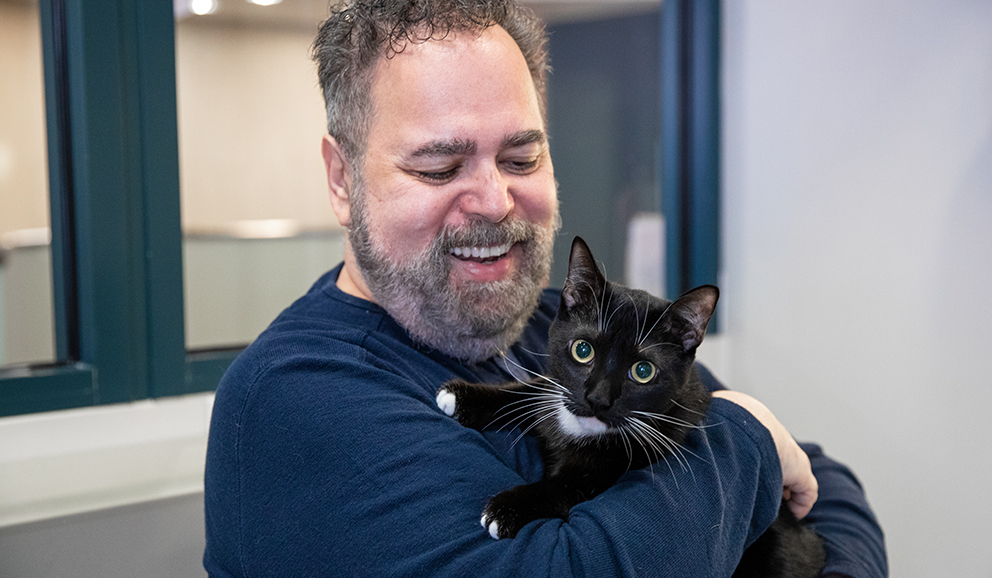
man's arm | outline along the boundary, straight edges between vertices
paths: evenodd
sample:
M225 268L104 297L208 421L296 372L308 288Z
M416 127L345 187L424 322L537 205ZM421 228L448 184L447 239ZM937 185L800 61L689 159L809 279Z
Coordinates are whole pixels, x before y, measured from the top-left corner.
M673 460L625 475L615 487L573 509L568 520L545 520L528 525L514 540L493 541L478 523L485 500L500 491L541 476L536 444L530 437L514 445L515 435L505 432L479 432L462 427L436 407L432 391L403 377L363 364L323 364L301 358L255 372L236 368L218 391L207 463L206 496L208 546L204 564L214 576L270 575L543 576L730 575L744 549L775 517L781 496L781 478L776 451L770 435L743 408L715 399L708 418L712 427L694 432L687 441L686 468Z
M827 572L833 572L840 576L849 576L853 578L883 577L888 575L887 559L883 532L867 501L865 494L858 480L850 469L826 456L818 445L803 443L802 447L809 456L813 470L820 483L819 499L805 520L824 538L827 555Z
M796 517L801 519L807 515L817 499L818 489L817 480L813 474L808 456L779 421L762 403L743 393L727 390L720 390L712 393L715 398L727 399L746 409L768 429L775 443L782 470L784 498L789 508Z
M865 493L857 479L850 469L826 456L818 446L813 444L799 444L809 461L818 486L818 498L804 519L823 539L827 557L824 578L842 577L859 578L882 578L888 575L887 559L883 532L867 501ZM736 394L727 392L719 381L704 367L697 365L697 371L702 381L715 395L733 398Z

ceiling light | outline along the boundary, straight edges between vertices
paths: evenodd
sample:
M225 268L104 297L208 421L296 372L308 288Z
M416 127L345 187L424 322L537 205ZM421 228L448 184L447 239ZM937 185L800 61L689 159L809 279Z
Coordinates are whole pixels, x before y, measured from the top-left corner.
M212 14L217 8L217 0L190 0L189 5L189 9L193 14L200 15Z

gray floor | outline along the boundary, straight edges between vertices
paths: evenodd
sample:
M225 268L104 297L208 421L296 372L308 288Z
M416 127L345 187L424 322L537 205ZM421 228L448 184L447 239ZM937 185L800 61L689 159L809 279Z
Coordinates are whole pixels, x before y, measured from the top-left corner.
M0 528L0 578L170 578L205 577L201 562L204 543L203 512L203 494L197 494L4 528Z

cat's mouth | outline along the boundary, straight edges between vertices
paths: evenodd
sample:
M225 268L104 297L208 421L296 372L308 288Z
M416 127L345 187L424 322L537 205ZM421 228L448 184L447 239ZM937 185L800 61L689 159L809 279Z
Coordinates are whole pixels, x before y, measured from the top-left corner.
M594 416L583 416L572 411L567 404L562 404L557 413L557 417L559 425L566 433L578 437L597 436L606 432L610 427L607 423Z
M456 258L465 261L471 261L481 263L489 263L494 262L508 253L512 246L512 242L507 244L489 247L455 247L450 250L450 254Z

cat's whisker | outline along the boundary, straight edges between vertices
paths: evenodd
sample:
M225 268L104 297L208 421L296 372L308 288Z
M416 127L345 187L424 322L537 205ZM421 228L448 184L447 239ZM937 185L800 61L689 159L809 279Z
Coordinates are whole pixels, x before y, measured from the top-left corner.
M604 332L603 315L604 307L606 300L606 287L604 283L602 296L597 296L593 291L593 296L596 302L597 312L597 327L600 333Z
M532 370L521 365L511 358L506 355L503 351L500 351L500 355L505 362L508 362L519 369L537 378L559 387L563 390L566 389L560 384L559 384L549 377ZM523 384L528 384L517 377L510 372L516 381Z
M680 348L684 347L680 344L668 342L659 342L661 343L656 343L640 349L641 352L646 351L652 348L662 346L670 346Z
M677 453L680 458L684 459L684 455L681 450L685 448L676 442L657 428L641 420L636 420L643 424L648 432L649 433L661 441L673 454ZM688 465L687 459L685 462Z
M682 446L650 425L637 418L628 418L634 423L641 427L643 432L667 449L671 455L675 458L684 471L689 470L691 471L691 467L681 450Z
M523 347L524 346L518 346L521 350L529 354L539 357L550 357L550 353L538 353Z
M705 429L713 426L711 425L699 425L668 415L636 410L632 410L632 413L675 425L692 429Z
M534 390L549 394L563 395L568 395L569 391L562 385L552 381L548 381L547 383L531 382L524 382L523 384ZM524 390L507 389L507 393L522 395L538 395L538 393Z
M527 399L522 399L512 403L508 404L501 408L501 412L512 407L514 408L505 414L501 413L500 417L511 414L515 412L523 410L540 403L557 403L560 398L558 394L529 394L521 392L513 392L531 396Z
M634 299L632 294L627 294L628 299L635 314L635 322L636 334L635 338L638 342L638 346L646 336L643 332L647 325L648 316L650 308L650 303L645 303L645 316L642 323L640 318L636 301Z
M640 334L640 320L637 305L633 297L630 293L625 294L625 296L630 303L633 311L635 315L635 327L638 337Z
M621 305L617 305L613 310L606 322L606 328L608 329L610 322L615 314L621 309ZM605 328L604 331L606 330Z
M609 310L614 294L613 290L609 290L608 284L604 284L603 293L604 291L604 301L605 305L604 310ZM605 321L601 323L601 332L606 332L609 327L609 323L613 315L611 314ZM614 308L613 313L615 313L619 307L615 309ZM602 310L601 312L601 318L602 316ZM609 293L607 294L608 289Z
M529 418L536 416L540 416L544 413L553 413L558 406L558 402L548 400L535 403L530 405L517 408L511 413L519 413L495 431L501 431L508 427L512 428L517 426ZM542 418L537 420L524 429L521 435L524 435L532 429ZM500 418L509 416L505 415ZM495 423L495 418L492 423Z
M638 420L632 420L628 417L628 422L631 426L631 431L639 441L646 454L650 448L651 459L650 458L652 478L653 480L653 463L660 461L664 461L669 470L678 489L678 480L667 458L665 448L658 448L658 443L653 439L645 429L647 426Z
M703 430L714 425L696 425L671 416L635 410L631 412L659 421L672 424L681 427ZM643 424L658 435L662 436L672 444L671 449L673 454L677 453L685 463L691 473L693 472L683 451L704 462L707 461L684 446L675 442L650 425ZM673 401L676 405L693 413L700 413L685 407Z
M508 404L500 408L500 412L497 417L506 417L514 413L528 409L536 405L547 403L560 403L561 396L557 393L553 394L546 394L519 392L510 392L530 396L526 399L522 399ZM512 407L512 410L504 411Z
M645 339L652 333L657 326L660 321L664 318L664 314L658 316L658 318L647 332L643 335L638 343L638 348L642 344Z
M491 427L502 420L506 420L506 423L498 428L498 432L509 426L513 426L527 417L533 410L533 408L545 405L555 405L560 403L561 396L557 393L537 393L517 392L511 391L511 393L518 393L529 397L504 405L494 417L483 429Z
M706 413L695 410L694 410L683 405L672 399L672 403L677 406L685 410L698 415L702 416L706 415L704 414Z
M637 433L627 424L625 424L620 427L619 431L624 435L625 441L628 433L631 435L648 457L648 468L651 475L652 481L656 478L654 476L653 465L658 461L659 457L652 444L650 454L649 454L644 442ZM631 457L631 461L628 465L628 472L632 463L632 458L633 448L628 445L628 452Z
M562 392L567 394L570 390L562 384L552 380L550 378L546 378L542 377L545 383L541 383L540 385L548 386L552 386L553 390ZM538 387L538 384L534 383L530 383L534 387Z
M625 428L621 426L618 430L624 445L625 449L629 459L627 470L629 470L633 462L633 453L631 445Z
M645 329L646 329L650 311L650 303L645 303L645 313L644 322L639 333L641 336L638 345L646 339L650 332L646 332Z
M647 428L647 432L654 436L660 436L658 439L670 449L672 454L685 472L687 469L695 483L695 477L694 472L688 459L685 454L686 452L700 461L707 462L703 458L690 450L685 446L676 442L657 429L645 423L643 425ZM636 418L632 418L639 422L644 423Z
M597 328L600 334L604 332L604 309L606 302L605 285L604 287L602 296L600 296L593 294L595 301L597 313Z
M545 384L532 382L524 383L530 390L521 390L509 389L504 391L514 395L530 397L540 397L545 396L551 398L564 398L569 396L570 392L563 386L554 382L550 382Z
M525 429L521 431L520 435L511 443L511 448L515 446L530 430L546 420L555 416L559 408L557 407L545 408L543 407L539 409L543 411L547 410L547 413L537 419ZM535 413L538 413L535 409Z
M567 388L561 384L547 376L524 368L522 368L536 378L541 381L540 385L549 385L553 386L559 390L567 392ZM532 386L533 387L538 387L538 383L532 382L524 382L518 379L517 381L523 384Z

